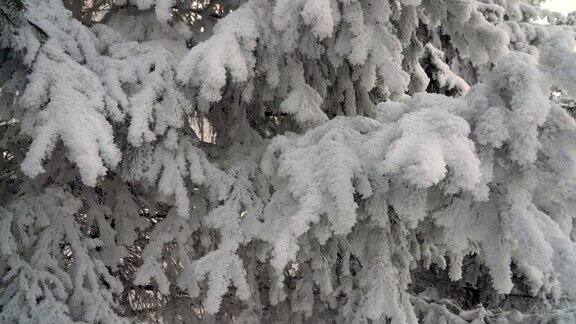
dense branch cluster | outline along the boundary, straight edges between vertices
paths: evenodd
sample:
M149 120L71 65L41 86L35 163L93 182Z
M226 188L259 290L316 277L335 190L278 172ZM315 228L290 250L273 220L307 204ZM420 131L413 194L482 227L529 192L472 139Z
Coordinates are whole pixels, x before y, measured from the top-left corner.
M576 123L572 116L576 94L576 19L539 9L539 0L41 0L5 1L0 3L0 173L0 322L182 322L201 321L346 323L371 321L399 323L536 322L544 319L575 321L576 309L567 307L576 297Z

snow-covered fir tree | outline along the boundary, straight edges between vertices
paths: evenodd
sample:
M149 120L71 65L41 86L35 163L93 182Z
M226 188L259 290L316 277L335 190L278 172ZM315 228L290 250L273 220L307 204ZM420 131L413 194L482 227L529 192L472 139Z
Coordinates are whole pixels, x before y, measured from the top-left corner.
M538 323L542 321L574 323L576 319L576 125L573 118L576 93L576 15L566 16L540 9L541 0L0 0L0 323L238 322L243 323Z

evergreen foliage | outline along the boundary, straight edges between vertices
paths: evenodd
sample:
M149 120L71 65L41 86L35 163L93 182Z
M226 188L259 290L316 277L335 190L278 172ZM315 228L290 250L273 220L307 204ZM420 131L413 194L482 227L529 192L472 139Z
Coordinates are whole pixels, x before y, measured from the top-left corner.
M576 98L576 18L541 10L537 0L0 0L0 47L4 49L0 80L0 323L236 322L243 323L470 323L576 322L576 130L572 98Z

